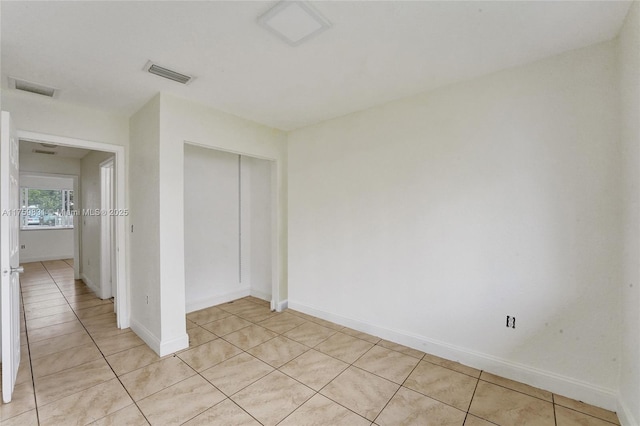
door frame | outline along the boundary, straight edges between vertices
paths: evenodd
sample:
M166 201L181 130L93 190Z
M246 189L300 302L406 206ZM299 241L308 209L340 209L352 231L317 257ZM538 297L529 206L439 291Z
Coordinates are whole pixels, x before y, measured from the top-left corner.
M114 288L114 282L113 277L117 275L114 267L115 250L113 226L113 216L109 215L101 215L100 249L100 285L103 298L114 297L117 295L117 289ZM108 212L114 210L114 167L115 163L113 158L109 158L99 164L100 172L100 186L101 212ZM109 286L104 285L109 281ZM114 309L116 307L114 302Z
M126 162L125 147L111 144L33 132L17 130L17 135L20 140L40 142L85 149L114 153L115 193L114 208L121 211L128 211L126 201ZM115 259L117 296L115 300L116 306L117 324L118 328L128 328L130 324L130 286L128 278L126 261L127 257L127 237L126 229L128 220L126 216L115 216L115 246L116 254Z

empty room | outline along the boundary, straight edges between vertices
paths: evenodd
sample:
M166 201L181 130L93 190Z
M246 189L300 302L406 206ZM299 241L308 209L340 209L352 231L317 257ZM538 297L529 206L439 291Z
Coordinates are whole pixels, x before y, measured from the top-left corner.
M640 426L640 1L369 1L0 1L0 231L2 392L1 425L518 425ZM46 191L63 197L57 208L43 197Z

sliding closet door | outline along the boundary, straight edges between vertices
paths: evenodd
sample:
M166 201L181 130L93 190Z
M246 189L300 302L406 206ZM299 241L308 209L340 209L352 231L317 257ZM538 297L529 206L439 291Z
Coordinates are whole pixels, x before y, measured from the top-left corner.
M240 282L240 231L239 155L185 144L184 161L185 253L186 308L188 312L216 304L243 290L243 286Z
M242 156L242 169L247 171L243 174L243 181L248 180L248 188L242 195L244 208L242 214L247 217L248 225L243 226L249 230L248 239L243 239L243 246L248 245L247 250L248 254L243 259L243 268L248 269L248 273L244 273L250 278L251 294L259 298L270 301L272 294L272 240L271 236L272 216L271 183L271 161Z

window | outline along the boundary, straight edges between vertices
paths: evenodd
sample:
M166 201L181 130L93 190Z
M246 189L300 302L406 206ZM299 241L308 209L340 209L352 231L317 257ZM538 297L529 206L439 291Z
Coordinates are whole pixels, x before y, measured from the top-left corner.
M73 228L73 213L74 209L73 190L59 189L43 189L27 188L23 187L21 190L21 204L22 208L21 221L21 229L40 229L63 228Z

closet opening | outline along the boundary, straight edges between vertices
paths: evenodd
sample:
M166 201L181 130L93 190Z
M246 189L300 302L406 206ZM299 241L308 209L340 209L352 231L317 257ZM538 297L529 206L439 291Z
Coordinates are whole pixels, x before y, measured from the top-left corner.
M184 214L185 300L187 313L234 300L250 295L273 303L275 281L273 272L276 267L276 256L274 251L275 221L274 161L253 157L185 143L184 148Z

